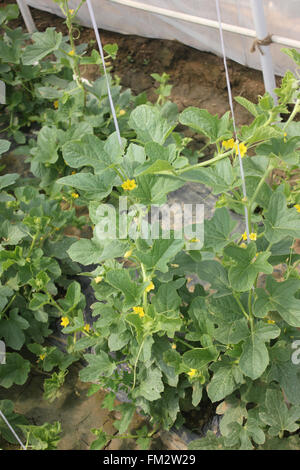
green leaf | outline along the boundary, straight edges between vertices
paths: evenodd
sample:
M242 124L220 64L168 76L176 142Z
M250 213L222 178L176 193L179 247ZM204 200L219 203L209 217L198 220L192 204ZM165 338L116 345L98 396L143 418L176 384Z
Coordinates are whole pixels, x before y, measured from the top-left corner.
M205 260L198 263L197 269L197 273L200 279L207 281L211 284L211 288L217 291L217 296L223 296L231 294L231 291L229 287L228 277L227 272L223 266L218 261L212 260Z
M91 354L85 354L84 357L88 362L88 366L81 370L79 374L80 378L83 382L97 382L103 376L107 377L111 376L114 371L116 367L115 362L111 361L108 355L104 351L100 351L97 355Z
M299 427L296 422L300 419L300 407L293 406L288 409L284 401L284 398L282 394L279 390L274 390L268 389L266 395L265 406L264 410L259 413L260 419L265 423L270 426L268 433L272 436L276 436L280 434L284 431L295 432Z
M0 139L0 155L8 151L10 147L10 142L6 140Z
M34 294L33 294L32 298L29 304L29 308L32 310L38 310L48 303L49 303L49 299L47 295L45 294L40 293L36 293Z
M41 130L39 131L37 141L37 147L34 147L31 151L32 156L33 154L35 162L46 163L55 163L58 159L58 135L56 127L43 126Z
M152 141L163 144L170 133L174 129L175 125L170 125L166 119L162 118L158 109L152 106L146 105L141 105L133 110L130 116L129 122L129 126L136 131L138 139L145 143Z
M36 32L32 34L32 39L35 44L29 45L25 48L22 59L24 65L33 65L38 62L46 56L55 51L60 47L62 40L62 33L57 33L54 28L47 28L45 32Z
M118 430L121 435L125 433L128 430L136 409L134 404L130 403L121 403L123 404L117 406L116 409L122 413L122 416L120 420L116 421L113 422L114 427Z
M271 274L273 271L273 267L267 261L271 254L270 252L257 253L255 242L250 242L245 249L233 244L229 245L224 249L224 253L232 258L236 263L235 265L230 267L228 275L230 283L233 289L240 292L248 291L252 287L257 276L261 272Z
M184 125L188 126L197 131L198 133L203 134L208 137L212 144L221 140L232 137L232 127L230 119L230 113L228 112L223 115L221 119L216 115L212 115L205 109L201 109L194 107L188 107L180 114L179 119L180 123Z
M0 337L4 338L6 346L10 347L16 350L20 350L23 345L25 341L25 335L22 330L26 330L29 326L29 323L23 318L19 315L16 308L9 313L9 318L0 320Z
M19 174L11 173L10 173L2 176L0 176L0 190L11 185L15 183L16 181L20 176Z
M26 418L22 415L14 412L14 405L12 401L8 400L0 400L0 409L14 430L19 434L19 425L26 424L27 422ZM12 444L17 444L18 442L4 421L1 418L0 423L0 436L8 442Z
M218 362L211 365L209 369L213 370L214 374L210 382L207 387L207 392L209 397L212 402L220 401L221 400L229 395L243 383L243 375L239 369L238 365L227 362L223 360L222 362Z
M265 236L269 242L273 244L288 236L296 238L300 238L300 215L295 208L287 209L286 198L282 192L277 191L272 194L267 211L265 213Z
M61 429L61 423L57 421L52 423L45 423L41 426L27 425L21 425L20 427L24 433L27 437L26 440L29 446L33 450L56 450L58 443L60 439Z
M167 195L172 191L174 191L184 185L184 180L172 176L162 175L142 175L137 177L137 187L132 192L139 201L139 203L143 204L147 206L151 204L164 204L167 200Z
M230 160L224 158L213 166L202 168L201 167L183 172L181 174L181 178L187 181L201 183L205 184L207 186L212 188L212 193L216 195L223 192L227 192L233 189L239 184L236 180L236 170L232 166Z
M97 439L91 443L90 450L102 450L106 445L109 441L105 432L100 428L101 429L92 429L91 432L97 436Z
M167 263L171 261L175 256L184 246L184 241L180 239L155 239L152 246L151 251L146 253L145 252L137 251L135 254L139 261L144 264L147 270L153 271L158 270L164 273L168 271Z
M244 374L254 380L261 376L269 363L269 356L268 351L264 342L255 334L255 333L247 338L243 346L243 352L241 356L239 364L240 368Z
M164 389L164 385L162 381L162 372L156 367L152 367L143 370L142 374L139 374L139 377L138 377L140 384L132 393L133 397L136 398L140 396L152 402L159 399Z
M300 288L300 281L296 279L291 279L281 282L277 282L273 277L269 276L266 281L266 290L260 288L255 290L257 297L254 304L254 314L258 317L264 317L271 311L277 311L283 319L290 325L296 327L300 327L300 300L294 297L296 293Z
M122 241L118 240L98 240L94 238L90 240L82 238L73 244L67 251L67 252L72 260L79 262L84 265L99 263L106 260L115 258L123 256L128 248L128 245Z
M237 344L241 341L246 339L249 335L249 330L247 321L242 312L240 307L235 299L231 296L212 299L209 305L209 311L213 314L210 320L217 326L212 333L212 334L216 340L226 345Z
M221 437L217 437L215 433L212 431L208 431L205 437L191 441L188 446L189 451L200 450L224 450L225 448L224 443L224 439Z
M30 371L30 362L24 359L17 353L7 353L6 358L6 364L2 364L0 367L0 386L3 386L5 388L10 388L13 384L22 385L27 381L28 375Z
M96 175L88 173L79 173L61 178L57 180L57 183L63 185L70 186L86 193L86 196L99 201L105 198L111 192L113 183L116 176L113 170L106 170L105 172L99 175L97 173Z
M210 220L205 220L204 224L205 240L205 247L209 247L213 248L215 252L221 251L227 244L233 241L234 237L230 235L233 230L238 223L231 218L228 211L225 207L223 208L217 208L213 216Z
M134 306L139 306L141 296L144 289L144 286L136 283L135 281L131 280L128 270L120 269L111 269L106 276L106 281L111 285L122 292L125 296L124 308L128 308Z
M211 362L216 360L218 356L218 353L215 347L211 346L206 348L195 348L192 350L185 352L182 357L183 361L188 367L193 369L200 370L204 367Z

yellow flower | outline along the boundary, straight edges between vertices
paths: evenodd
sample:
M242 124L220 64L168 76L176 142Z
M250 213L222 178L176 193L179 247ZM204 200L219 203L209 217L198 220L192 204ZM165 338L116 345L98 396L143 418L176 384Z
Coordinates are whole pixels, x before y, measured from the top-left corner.
M129 258L131 255L133 250L131 249L125 252L127 253L124 254L124 258Z
M83 329L87 332L91 331L90 330L90 325L88 324L86 324Z
M234 148L236 152L237 156L238 154L238 148L240 151L241 157L243 158L247 151L247 146L243 143L239 144L235 143L237 144L234 144Z
M123 109L121 109L119 113L120 116L122 116L126 114L126 111Z
M68 318L66 317L62 317L61 322L61 326L65 327L70 323Z
M75 55L75 50L72 49L68 54L68 55L73 56Z
M196 375L197 370L195 369L189 369L191 370L187 373L191 379L192 378Z
M200 240L194 237L195 238L190 239L189 242L196 243L196 242L200 242Z
M127 180L123 182L122 187L124 190L128 190L130 191L136 188L137 187L136 183L134 179L131 180L127 179Z
M284 143L286 143L287 139L286 140L287 134L285 131L284 136Z
M241 243L240 246L241 248L245 248L248 246L244 243Z
M267 323L270 324L275 324L275 321L270 319L268 319Z
M55 109L58 109L59 103L57 99L56 102L55 100L53 104Z
M151 281L147 287L145 288L145 292L148 292L154 289L155 287L152 281Z
M71 194L72 198L76 199L80 196L75 192L74 192Z
M94 279L96 283L97 284L102 281L103 277L104 276L98 276Z
M72 171L71 173L72 175L76 174L76 171Z
M222 142L222 146L227 150L233 148L235 144L234 143L234 139L232 138L228 140Z
M137 307L133 307L133 310L135 314L138 314L141 318L144 317L145 314L144 311L143 307L139 307L139 306Z
M171 347L174 351L176 349L176 345L174 342Z
M300 204L296 204L294 207L296 208L297 212L299 212L300 214Z
M75 14L74 13L74 9L69 9L70 16L71 15Z
M44 360L46 356L46 354L44 353L42 354L40 354L39 357L40 360Z
M253 232L249 234L249 236L250 240L251 240L255 241L257 238L257 234ZM247 234L245 231L244 234L242 236L243 240L247 240Z

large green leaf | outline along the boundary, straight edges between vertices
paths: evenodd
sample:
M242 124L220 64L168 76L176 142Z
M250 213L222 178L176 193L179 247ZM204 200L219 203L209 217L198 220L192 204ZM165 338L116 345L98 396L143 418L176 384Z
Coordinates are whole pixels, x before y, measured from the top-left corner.
M139 261L144 264L147 270L153 271L158 270L165 273L169 270L167 265L184 246L184 241L180 239L171 239L158 239L154 240L151 250L148 252L137 251L135 254Z
M6 346L10 347L16 350L20 350L23 345L25 341L25 335L23 331L29 327L29 323L25 319L21 317L15 309L10 312L8 319L4 318L0 320L0 337L4 338Z
M296 293L300 288L300 281L295 279L289 279L282 282L278 282L269 275L266 282L266 290L260 288L256 289L256 300L254 304L254 314L258 317L264 317L271 311L277 311L286 322L292 326L296 327L300 327L300 300L294 297Z
M207 388L207 392L210 399L214 402L221 400L229 395L244 382L243 375L238 365L230 362L223 359L223 362L217 362L211 365L210 368L214 373L212 378Z
M0 386L6 388L10 388L13 384L22 385L26 382L30 369L30 362L24 359L17 353L7 353L6 358L6 364L2 364L0 367Z
M233 230L237 224L237 222L230 218L229 211L225 208L220 208L215 211L213 217L209 220L205 220L204 224L205 242L205 247L211 247L217 252L221 250L229 243L233 241L234 237L230 235Z
M170 133L174 129L175 125L168 123L168 121L162 117L158 109L152 106L148 105L141 105L132 111L129 121L129 126L136 131L138 139L145 143L152 141L163 144Z
M14 412L14 406L12 401L8 400L0 400L0 409L12 427L15 431L15 432L19 433L18 425L27 424L27 419L22 415ZM1 418L0 423L0 435L7 441L12 444L16 444L18 443L16 439L4 421Z
M269 274L273 273L273 267L267 261L271 254L270 252L257 253L255 242L250 242L245 249L233 244L227 246L224 250L225 254L231 257L236 262L235 265L231 266L228 274L230 283L233 289L240 292L247 291L252 287L257 276L261 272Z
M108 355L104 351L100 351L97 355L91 354L85 354L84 357L88 362L88 366L81 370L79 374L80 378L83 382L98 382L102 375L107 377L111 375L114 371L116 367L115 362L111 361Z
M37 32L33 33L32 38L35 44L29 45L25 48L22 59L24 65L33 65L42 59L46 56L55 51L60 47L62 40L62 32L57 33L54 28L47 28L45 32Z
M67 251L67 252L72 260L80 263L86 265L99 263L106 260L114 258L123 256L128 248L128 246L126 242L119 240L111 240L107 239L101 240L97 240L96 238L90 239L92 240L82 238L73 244L71 246Z
M66 185L85 192L86 196L91 198L94 200L101 200L107 196L111 192L113 183L116 176L113 170L106 170L105 172L99 175L97 173L96 175L89 173L79 173L61 178L56 182L59 184Z
M232 137L232 127L230 117L230 112L225 113L220 119L217 115L212 115L205 109L201 109L194 107L188 107L180 114L179 119L181 124L188 126L197 131L198 133L203 134L210 139L211 143L217 142L224 139Z
M274 390L268 389L266 395L265 406L264 410L259 413L260 419L265 423L270 426L268 431L271 436L277 436L285 431L294 432L299 428L297 422L300 418L300 407L294 406L288 408L285 402L282 393L278 390Z
M136 284L138 283L131 279L128 271L123 269L111 269L106 276L106 281L111 285L122 292L125 296L124 306L127 307L139 306L141 296L144 289L142 285Z
M181 178L187 181L202 183L212 188L212 194L218 194L223 192L227 192L235 188L239 183L236 179L236 170L232 166L229 159L223 159L217 163L213 166L205 167L201 167L186 171L181 173Z
M295 238L300 238L300 215L295 208L288 209L285 196L282 192L278 191L273 193L269 203L268 209L265 213L265 236L269 242L273 244L288 236L291 236Z

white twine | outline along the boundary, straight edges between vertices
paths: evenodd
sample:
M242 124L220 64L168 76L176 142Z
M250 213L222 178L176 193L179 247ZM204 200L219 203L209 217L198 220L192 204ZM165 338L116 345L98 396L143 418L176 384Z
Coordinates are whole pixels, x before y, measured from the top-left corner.
M16 439L19 443L23 450L27 450L25 446L23 444L18 436L8 421L1 410L0 411L0 415L3 420L6 424Z
M105 76L107 85L108 96L115 127L120 147L122 147L122 142L119 127L115 109L111 93L110 88L109 80L106 68L103 49L95 17L92 5L90 0L87 0L87 4L90 16L95 34L102 61Z
M239 157L240 172L242 181L242 185L243 195L246 201L247 197L247 193L246 189L245 176L243 166L242 159L239 146L237 139L237 134L235 116L233 106L233 102L230 82L228 69L227 64L224 39L223 34L221 16L219 0L216 0L216 6L217 14L219 25L220 38L222 51L225 70L227 87L228 93L229 103L231 111L234 131L235 140L237 144L238 157ZM246 205L244 207L247 239L248 243L250 240L249 233L248 213L248 209Z

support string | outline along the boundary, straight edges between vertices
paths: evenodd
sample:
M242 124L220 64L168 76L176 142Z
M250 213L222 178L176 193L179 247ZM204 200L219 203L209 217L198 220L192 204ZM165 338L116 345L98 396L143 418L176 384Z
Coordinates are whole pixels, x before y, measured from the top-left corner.
M112 114L117 135L120 146L121 148L122 146L122 142L119 127L115 109L111 93L108 75L107 72L105 62L103 49L95 17L93 9L91 2L91 0L87 0L87 4L90 16L95 34L103 65L104 72L106 80L107 86L108 96Z
M0 416L6 424L16 439L19 443L23 450L27 450L25 446L23 444L18 436L8 421L1 410L0 411Z
M233 102L230 82L228 69L227 64L224 39L223 34L219 0L216 0L216 6L217 14L219 25L220 38L222 51L225 70L227 87L228 93L229 103L231 111L233 124L235 142L237 143L237 148L239 161L241 178L242 182L242 189L244 198L247 200L247 193L246 189L245 176L243 166L242 159L238 142L237 135L235 116L233 106ZM249 228L248 209L246 204L244 208L245 215L245 219L247 239L248 243L250 242L249 233L250 235Z

